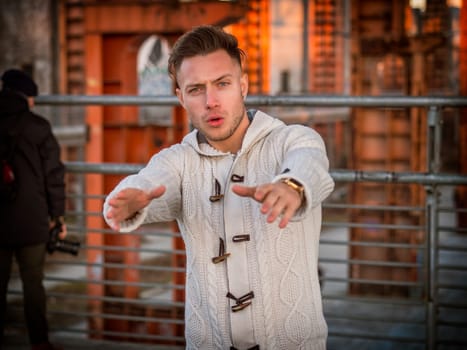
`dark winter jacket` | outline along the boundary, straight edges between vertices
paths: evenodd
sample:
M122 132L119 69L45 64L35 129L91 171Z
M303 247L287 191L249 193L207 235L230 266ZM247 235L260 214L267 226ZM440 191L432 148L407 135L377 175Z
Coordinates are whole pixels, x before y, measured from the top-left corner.
M15 124L19 122L20 128L16 144L15 154L12 160L18 182L18 192L14 201L5 203L0 200L0 247L13 247L43 243L47 242L49 227L49 219L64 215L65 201L64 166L60 160L60 149L57 141L52 132L50 124L46 119L31 112L26 99L9 90L1 90L0 95L0 137L13 128Z

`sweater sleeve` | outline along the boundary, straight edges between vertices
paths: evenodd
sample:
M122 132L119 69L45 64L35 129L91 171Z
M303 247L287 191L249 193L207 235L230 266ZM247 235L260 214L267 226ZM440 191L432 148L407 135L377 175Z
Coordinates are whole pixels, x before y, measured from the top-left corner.
M112 221L107 218L106 214L109 209L108 200L122 190L128 188L135 188L147 192L163 184L166 188L165 193L160 197L154 200L146 207L141 210L132 218L119 223L121 233L133 231L143 224L154 222L160 222L171 221L177 218L181 210L181 178L179 165L183 165L183 157L181 153L177 151L177 147L171 147L153 156L149 162L139 173L128 176L121 181L109 194L106 198L103 208L104 219L110 226L114 226Z
M303 215L321 203L331 193L334 188L334 182L329 173L329 162L327 157L324 143L320 135L313 129L298 125L286 126L281 132L279 138L283 145L281 157L282 158L281 171L273 180L273 182L279 181L284 178L292 178L304 185L305 203L298 212L294 220L301 219Z

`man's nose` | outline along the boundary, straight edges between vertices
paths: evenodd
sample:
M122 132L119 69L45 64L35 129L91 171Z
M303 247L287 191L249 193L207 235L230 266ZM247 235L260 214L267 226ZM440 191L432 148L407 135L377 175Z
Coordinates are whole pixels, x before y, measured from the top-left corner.
M207 108L211 108L215 107L219 104L218 95L214 88L208 87L206 90L206 106Z

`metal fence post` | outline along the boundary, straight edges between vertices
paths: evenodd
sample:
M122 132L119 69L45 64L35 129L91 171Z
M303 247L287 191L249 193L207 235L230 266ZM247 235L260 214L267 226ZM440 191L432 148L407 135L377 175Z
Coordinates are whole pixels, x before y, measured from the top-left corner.
M436 184L426 185L426 202L427 228L427 270L428 275L427 282L427 320L427 349L431 350L436 349L437 338L438 304L437 299L438 267L438 208L439 190ZM429 172L435 174L440 172L441 146L441 116L440 109L435 106L430 106L428 111L427 134L427 167Z
M434 185L426 186L426 209L427 231L426 244L427 248L426 269L426 281L427 285L426 289L427 293L427 312L426 333L427 345L426 349L431 350L436 349L435 344L436 344L437 314L437 300L436 296L437 274L436 270L437 248L437 235L436 228L437 224L436 205L436 190Z

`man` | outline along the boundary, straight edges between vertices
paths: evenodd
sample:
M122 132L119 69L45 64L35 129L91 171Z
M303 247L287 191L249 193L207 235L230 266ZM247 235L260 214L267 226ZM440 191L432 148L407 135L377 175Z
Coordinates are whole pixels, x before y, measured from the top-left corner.
M32 350L58 349L48 342L48 325L46 317L46 298L43 282L43 272L47 241L49 237L49 230L56 220L63 220L65 205L64 167L60 159L60 149L48 121L30 110L34 105L34 96L38 95L37 85L26 73L16 69L9 69L1 75L2 87L0 94L0 139L5 143L12 138L9 147L14 144L13 154L10 160L17 184L15 196L3 196L0 201L0 344L2 343L3 333L6 320L7 289L13 256L16 258L23 287L24 312ZM61 237L65 237L66 229L63 224Z
M185 243L187 258L185 320L185 333L187 349L326 349L327 327L322 312L322 303L317 271L318 249L321 220L321 203L333 189L334 184L328 172L328 162L323 141L314 130L301 126L289 126L260 111L247 111L243 103L248 91L248 79L242 69L244 54L233 36L216 27L202 25L183 35L174 46L169 61L169 72L176 85L176 94L195 128L182 142L156 154L142 171L124 179L108 196L104 205L104 216L111 227L122 232L132 231L143 223L177 220Z

